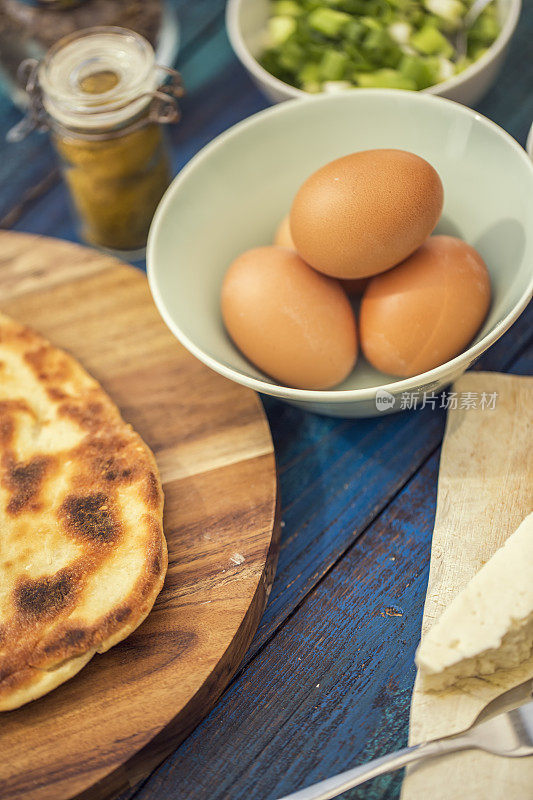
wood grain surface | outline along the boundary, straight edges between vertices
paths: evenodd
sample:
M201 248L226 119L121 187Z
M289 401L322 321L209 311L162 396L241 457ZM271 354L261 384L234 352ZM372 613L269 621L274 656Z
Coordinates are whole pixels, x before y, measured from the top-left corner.
M449 411L441 457L435 525L433 533L430 572L422 628L422 638L457 594L503 544L533 508L533 378L480 372L466 374L453 386L456 392L497 393L495 408L485 410L460 408ZM453 800L461 795L477 800L498 800L506 795L516 800L530 800L533 784L533 759L504 759L478 752L466 752L410 768L403 785L402 800ZM417 675L411 707L410 744L460 732L470 726L487 705L504 693L533 678L533 657L514 669L496 672L481 679L469 678L443 692L427 692Z
M2 310L39 331L55 344L71 352L103 386L153 450L161 472L165 494L164 528L169 548L169 568L165 586L146 622L126 641L92 660L79 675L40 700L3 715L0 726L0 795L3 800L61 800L74 797L102 799L139 780L192 730L213 704L234 673L254 633L270 589L277 555L276 473L270 430L255 394L212 373L183 350L162 323L151 300L145 277L137 270L92 250L51 239L1 232L0 306Z

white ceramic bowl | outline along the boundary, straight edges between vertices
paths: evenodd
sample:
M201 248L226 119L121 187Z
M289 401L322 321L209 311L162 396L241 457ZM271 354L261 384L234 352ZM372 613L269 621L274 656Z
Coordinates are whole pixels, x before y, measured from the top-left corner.
M149 284L159 311L174 334L195 356L219 373L239 383L319 413L348 417L374 415L384 406L386 411L398 410L402 392L437 391L461 375L475 359L504 333L527 305L533 291L533 164L515 140L493 123L464 106L426 94L388 90L363 90L335 95L324 95L274 106L234 126L205 147L174 180L158 208L149 235L147 254ZM470 348L452 360L424 374L402 381L378 372L360 358L353 373L338 387L328 391L307 391L279 385L254 368L234 346L224 330L219 305L221 282L231 260L248 248L271 243L275 229L302 181L314 170L333 159L357 150L393 147L412 151L432 162L442 177L445 195L443 216L437 231L457 234L476 247L489 265L494 297L488 318ZM395 404L384 401L376 409L376 392L391 394Z
M528 153L533 160L533 125L532 123L527 139L526 148Z
M307 97L307 93L280 80L269 73L258 63L257 59L264 47L266 26L269 14L269 0L228 0L226 8L226 25L229 38L234 51L261 91L274 103L298 97ZM494 83L502 66L509 43L517 25L521 8L521 0L497 0L501 27L500 35L487 52L477 61L457 76L423 90L426 93L437 95L471 106L475 105Z

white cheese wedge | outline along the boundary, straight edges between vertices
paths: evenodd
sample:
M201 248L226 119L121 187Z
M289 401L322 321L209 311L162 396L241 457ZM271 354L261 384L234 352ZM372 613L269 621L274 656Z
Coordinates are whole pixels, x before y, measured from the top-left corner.
M416 654L416 661L427 689L443 689L466 677L481 677L495 672L516 667L533 654L533 513L524 519L520 526L456 597L424 638Z

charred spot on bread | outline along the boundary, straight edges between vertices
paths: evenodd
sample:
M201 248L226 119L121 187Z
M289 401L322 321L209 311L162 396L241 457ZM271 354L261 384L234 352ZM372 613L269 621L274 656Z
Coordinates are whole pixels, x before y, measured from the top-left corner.
M0 444L5 447L11 444L14 436L15 426L12 416L2 415L0 410Z
M69 401L61 404L58 410L59 414L70 419L76 423L84 430L91 432L96 432L100 430L106 417L106 409L103 403L96 401L86 403L82 401Z
M54 401L60 401L65 400L68 396L66 392L63 389L53 386L45 388L49 398Z
M111 450L107 453L104 447L94 460L95 470L104 480L107 484L129 484L136 477L137 471L131 461L129 449L124 447L122 451L115 452Z
M19 611L26 616L42 617L52 615L62 610L71 598L74 586L72 576L68 570L61 570L54 574L43 578L22 580L15 591L15 603Z
M75 450L75 455L83 464L86 475L90 477L91 483L106 492L112 492L114 487L133 483L139 476L139 467L135 445L131 438L117 433L105 437L88 435Z
M3 461L4 472L2 482L12 495L6 506L7 514L16 515L29 507L33 510L39 510L38 497L46 475L53 461L52 457L42 456L36 456L26 462L16 462L12 455L6 454Z
M68 361L58 356L57 352L49 344L42 344L41 346L24 354L24 359L34 372L37 377L46 387L46 383L67 382L71 374L72 370Z
M153 557L152 562L152 570L153 574L157 575L161 573L163 564L162 563L162 553L160 552Z
M131 616L132 610L129 606L124 606L117 609L114 614L114 618L116 622L121 623L123 622Z
M15 432L15 415L18 413L26 413L35 418L35 413L24 400L7 399L5 400L0 400L0 445L5 449L12 443Z
M146 474L145 491L145 498L148 505L156 508L160 503L161 495L160 485L154 472L151 471Z
M74 652L84 649L90 645L91 637L90 630L79 628L69 628L60 637L45 645L43 649L46 654L50 654L62 652L66 649L70 652Z
M111 483L116 482L127 481L132 476L133 470L132 468L122 468L116 465L111 460L103 470L103 475L105 480Z
M62 504L59 513L68 531L72 534L83 539L103 544L116 541L121 533L121 526L110 506L110 500L102 491L94 494L82 496L74 495L69 495Z

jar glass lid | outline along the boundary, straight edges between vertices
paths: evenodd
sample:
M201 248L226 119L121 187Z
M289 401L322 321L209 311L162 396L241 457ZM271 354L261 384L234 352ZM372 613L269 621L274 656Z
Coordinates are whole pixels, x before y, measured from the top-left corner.
M43 95L43 103L47 112L64 126L84 129L99 128L118 125L138 115L151 100L151 93L156 89L158 81L153 49L146 39L133 31L116 27L94 27L72 34L58 41L48 52L40 66L38 76Z

